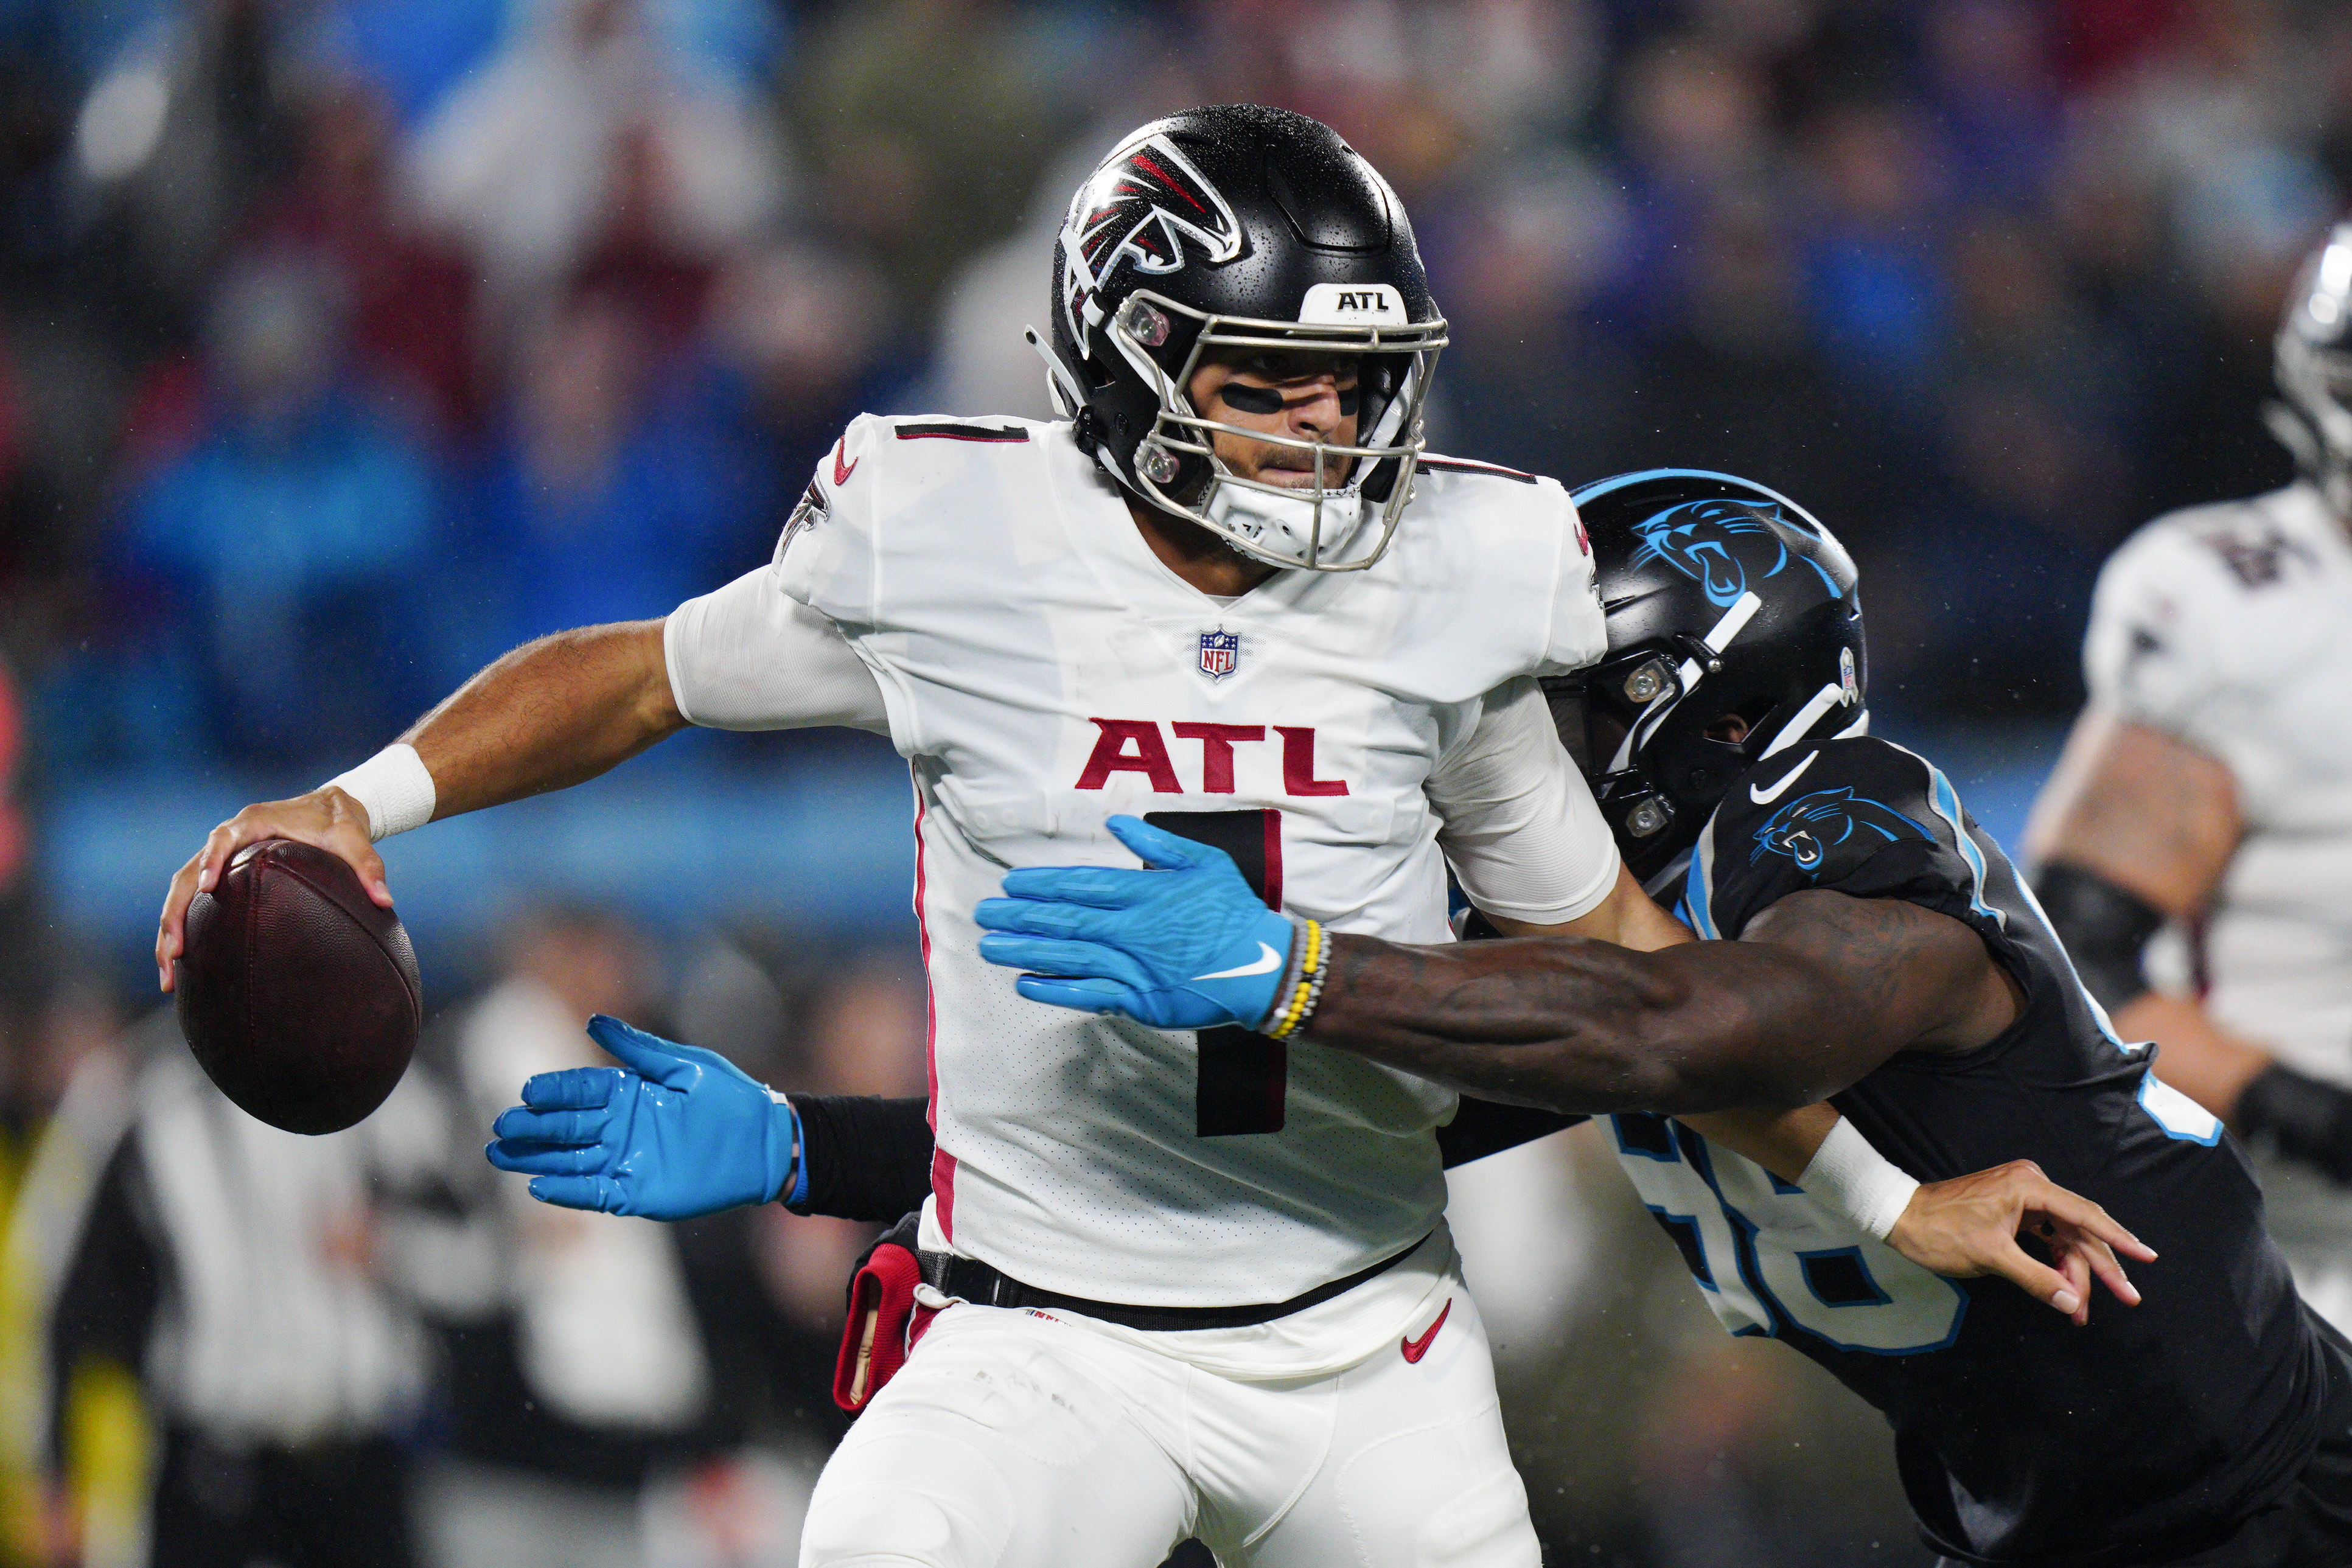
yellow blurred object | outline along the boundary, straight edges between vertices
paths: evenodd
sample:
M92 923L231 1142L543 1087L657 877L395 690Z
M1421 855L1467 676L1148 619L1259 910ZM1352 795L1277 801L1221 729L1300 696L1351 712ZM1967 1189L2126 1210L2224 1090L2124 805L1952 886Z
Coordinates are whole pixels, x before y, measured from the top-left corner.
M0 1140L0 1568L47 1568L60 1561L77 1561L80 1568L138 1568L146 1562L147 1504L152 1441L146 1408L134 1371L112 1360L89 1360L75 1369L64 1409L68 1479L65 1496L54 1509L44 1479L41 1444L47 1388L40 1268L28 1250L29 1230L12 1222L25 1186L29 1151L16 1139Z
M112 1360L90 1360L75 1368L67 1401L65 1421L72 1521L80 1542L80 1568L141 1568L145 1563L149 1481L153 1446L147 1409L134 1372Z
M45 1507L37 1450L39 1414L37 1406L44 1383L40 1374L40 1301L36 1270L16 1245L0 1246L0 1563L8 1568L33 1568L47 1562ZM0 1232L13 1244L16 1228L5 1222L13 1216L24 1176L26 1151L19 1138L0 1138Z

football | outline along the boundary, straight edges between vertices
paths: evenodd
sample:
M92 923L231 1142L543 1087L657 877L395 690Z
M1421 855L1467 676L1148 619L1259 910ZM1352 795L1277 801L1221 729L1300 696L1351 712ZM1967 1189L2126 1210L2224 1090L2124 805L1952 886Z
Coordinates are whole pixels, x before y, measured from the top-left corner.
M352 868L326 851L280 838L248 845L232 859L211 891L196 894L186 914L186 944L174 969L178 1016L190 1049L215 1084L236 1104L263 1122L290 1132L315 1135L342 1130L365 1118L390 1094L409 1064L423 1016L421 976L412 945L397 918L370 899Z

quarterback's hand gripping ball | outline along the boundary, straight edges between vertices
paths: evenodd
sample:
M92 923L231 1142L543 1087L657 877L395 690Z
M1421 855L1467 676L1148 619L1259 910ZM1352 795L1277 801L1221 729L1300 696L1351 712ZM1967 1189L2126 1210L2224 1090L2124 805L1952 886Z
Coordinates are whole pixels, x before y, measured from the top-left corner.
M536 1199L561 1207L666 1220L682 1219L776 1199L797 1176L798 1119L788 1103L713 1051L660 1039L608 1016L597 1015L588 1025L589 1035L626 1067L572 1069L533 1075L522 1088L523 1103L499 1114L486 1155L493 1166L532 1176L529 1189Z
M975 914L985 930L978 950L991 963L1028 971L1014 983L1022 997L1087 1012L1116 1012L1159 1029L1186 1030L1258 1025L1272 1009L1288 965L1295 927L1288 918L1267 907L1226 853L1123 815L1108 818L1108 829L1144 862L1148 871L1094 866L1013 870L1004 879L1004 897L983 900Z

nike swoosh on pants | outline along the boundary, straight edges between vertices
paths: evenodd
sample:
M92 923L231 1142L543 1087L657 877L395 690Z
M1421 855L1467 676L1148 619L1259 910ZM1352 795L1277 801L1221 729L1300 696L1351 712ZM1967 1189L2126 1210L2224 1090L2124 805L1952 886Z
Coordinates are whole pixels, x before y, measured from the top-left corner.
M1402 1341L1401 1349L1404 1359L1410 1364L1416 1364L1422 1360L1450 1315L1451 1301L1450 1296L1437 1318L1423 1333L1416 1338L1408 1338Z

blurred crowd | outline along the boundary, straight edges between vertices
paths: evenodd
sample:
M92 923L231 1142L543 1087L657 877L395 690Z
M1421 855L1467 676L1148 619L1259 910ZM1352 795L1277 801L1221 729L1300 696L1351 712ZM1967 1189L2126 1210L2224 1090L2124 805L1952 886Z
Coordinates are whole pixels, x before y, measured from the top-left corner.
M0 0L0 1212L14 1215L0 1300L0 1562L141 1562L150 1493L184 1524L276 1492L335 1510L398 1503L426 1559L592 1562L769 1562L830 1433L823 1337L856 1234L769 1213L672 1231L555 1216L488 1180L480 1124L528 1071L572 1061L587 1009L634 1010L799 1088L919 1086L920 989L898 958L742 934L648 942L605 910L554 909L515 925L460 986L394 1115L324 1155L229 1120L175 1042L47 933L40 824L79 790L223 771L320 778L357 760L488 658L550 629L656 614L761 562L810 468L855 412L1048 413L1023 324L1045 319L1050 249L1069 192L1117 134L1155 112L1214 99L1283 103L1328 120L1384 171L1408 204L1452 334L1430 414L1437 448L1579 480L1658 463L1722 468L1782 487L1853 546L1870 588L1875 708L1917 723L2071 712L2088 583L2105 550L2147 515L2282 482L2287 464L2262 431L2271 333L2287 272L2352 193L2352 11L2335 0ZM1786 1356L1721 1343L1639 1213L1570 1136L1515 1157L1459 1221L1490 1318L1505 1323L1507 1397L1544 1530L1572 1560L1696 1567L1916 1561L1867 1420ZM120 1283L167 1256L223 1260L206 1286L145 1297ZM1587 1267L1531 1273L1528 1212Z
M2242 491L2284 472L2260 429L2268 338L2286 268L2342 204L2352 168L2352 16L2325 0L1226 0L1085 5L992 0L5 0L0 18L0 474L6 481L0 637L26 684L44 780L215 759L339 764L365 752L488 657L550 628L657 613L761 561L811 464L856 410L1045 413L1042 378L1018 331L1044 308L1050 243L1069 191L1118 131L1170 107L1237 98L1293 105L1334 122L1404 194L1454 333L1433 421L1440 446L1576 480L1661 461L1727 468L1784 486L1843 532L1871 575L1885 707L2064 709L2085 582L2105 547L2154 509Z

